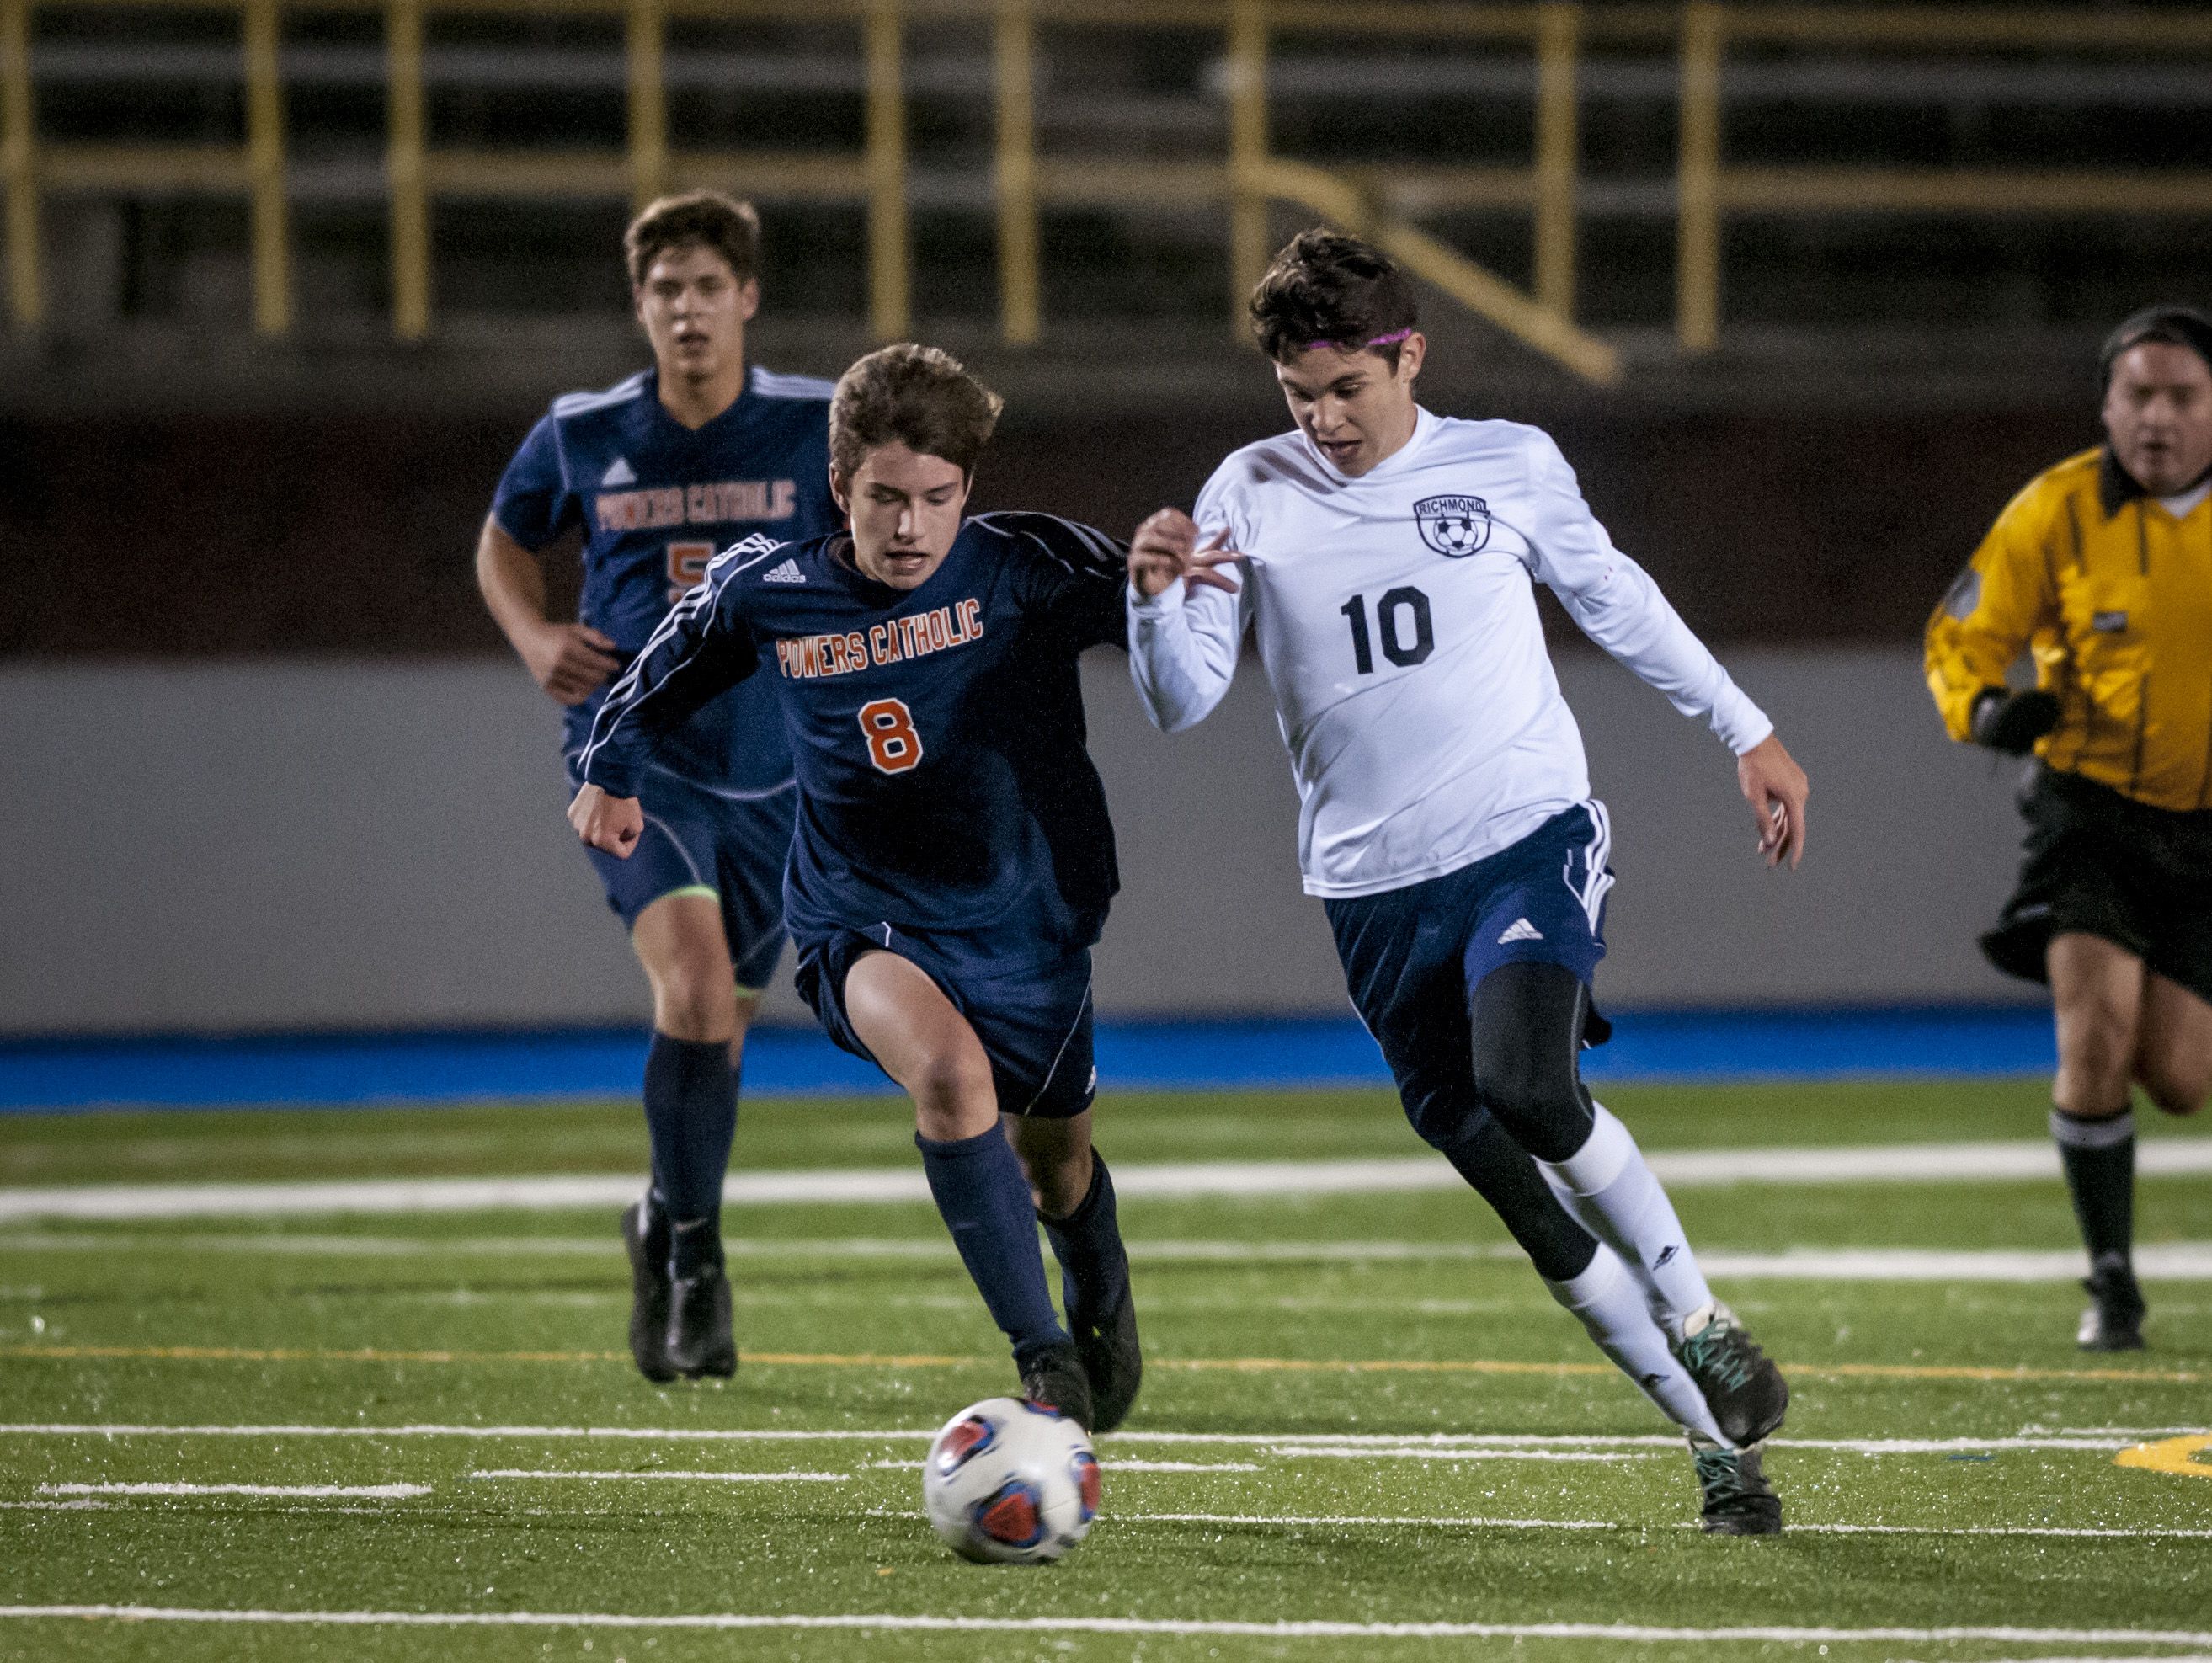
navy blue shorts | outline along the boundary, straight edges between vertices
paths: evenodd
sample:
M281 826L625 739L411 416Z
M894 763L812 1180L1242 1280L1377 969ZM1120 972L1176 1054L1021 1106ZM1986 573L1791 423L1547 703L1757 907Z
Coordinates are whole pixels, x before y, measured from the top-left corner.
M795 784L762 797L726 797L669 775L653 774L641 792L646 828L629 858L621 859L586 845L585 852L599 877L609 906L630 929L647 906L672 894L699 894L718 901L738 987L755 992L769 986L784 943L782 882L793 837L797 792ZM580 786L572 775L569 784L572 797Z
M1508 849L1438 878L1369 895L1327 901L1326 908L1353 1004L1382 1052L1414 1126L1453 1124L1455 1114L1474 1109L1470 1000L1484 977L1507 962L1534 961L1560 964L1589 985L1604 953L1602 921L1605 897L1613 881L1607 865L1609 822L1602 804L1593 800L1557 815Z
M1001 1113L1043 1119L1069 1119L1089 1109L1096 1095L1091 959L1086 949L1042 963L1009 967L1001 960L981 956L953 939L897 932L880 924L870 931L844 930L797 936L796 986L836 1045L869 1061L877 1060L854 1030L845 1008L845 981L856 959L871 951L891 951L924 969L967 1021L989 1058Z

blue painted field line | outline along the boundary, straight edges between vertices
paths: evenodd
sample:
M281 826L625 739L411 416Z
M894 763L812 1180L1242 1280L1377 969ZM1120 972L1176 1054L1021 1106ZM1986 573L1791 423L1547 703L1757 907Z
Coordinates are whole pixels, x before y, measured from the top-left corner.
M628 1029L487 1033L44 1040L0 1043L0 1112L103 1107L307 1106L630 1096L637 1090L646 1041L642 1032ZM2054 1061L2050 1015L2038 1007L1941 1007L1872 1011L1630 1012L1617 1014L1614 1040L1584 1057L1593 1081L1987 1076L2046 1072ZM1320 1018L1100 1024L1096 1052L1102 1080L1109 1089L1259 1089L1316 1085L1387 1086L1389 1078L1375 1046L1355 1020ZM842 1095L890 1091L883 1077L811 1029L757 1029L746 1050L747 1090L767 1095Z

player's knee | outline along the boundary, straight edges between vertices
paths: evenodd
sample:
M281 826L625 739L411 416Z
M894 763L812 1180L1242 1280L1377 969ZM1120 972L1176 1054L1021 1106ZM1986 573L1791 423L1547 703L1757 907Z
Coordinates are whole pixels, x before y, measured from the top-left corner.
M656 1029L672 1037L704 1042L733 1038L737 1023L737 998L734 984L720 968L680 962L663 967L652 976Z
M1043 1154L1026 1150L1020 1151L1039 1217L1048 1220L1063 1219L1080 1207L1091 1188L1091 1161L1087 1145Z
M1590 1116L1571 1065L1561 1066L1540 1058L1536 1046L1521 1045L1476 1058L1474 1066L1475 1089L1481 1103L1523 1149L1540 1160L1561 1161L1574 1154L1589 1136Z
M2082 1020L2068 1024L2062 1031L2055 1096L2061 1108L2078 1115L2116 1112L2112 1105L2124 1105L2130 1072L2132 1035L2124 1020Z
M1413 1129L1431 1148L1448 1154L1466 1141L1478 1124L1486 1120L1479 1103L1468 1100L1465 1091L1454 1094L1437 1093L1418 1097L1409 1094L1404 1099L1405 1113Z
M994 1120L996 1114L994 1089L988 1059L971 1047L949 1047L929 1054L915 1068L907 1083L917 1104L924 1113L939 1118L965 1121L982 1114L982 1105L989 1104L988 1114Z

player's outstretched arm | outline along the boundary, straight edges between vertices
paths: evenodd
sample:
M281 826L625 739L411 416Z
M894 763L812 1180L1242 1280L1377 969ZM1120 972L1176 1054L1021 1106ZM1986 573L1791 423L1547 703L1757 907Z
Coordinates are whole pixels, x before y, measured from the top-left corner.
M547 617L545 583L538 558L503 530L495 517L488 517L481 533L476 561L477 581L488 609L540 688L563 706L580 704L613 675L618 667L614 642L602 633L580 622L555 622Z
M1226 531L1200 543L1198 525L1179 509L1164 508L1147 518L1132 539L1129 550L1129 643L1133 678L1152 722L1164 731L1176 732L1203 719L1218 704L1233 677L1244 618L1243 585L1226 569L1246 557L1226 545Z
M1794 871L1802 859L1806 839L1806 804L1809 793L1808 778L1776 736L1771 733L1738 757L1738 778L1742 794L1752 805L1759 825L1759 851L1771 867L1786 861Z
M641 834L644 823L641 803L634 797L613 797L596 785L586 784L573 800L567 816L584 843L621 859L629 858Z

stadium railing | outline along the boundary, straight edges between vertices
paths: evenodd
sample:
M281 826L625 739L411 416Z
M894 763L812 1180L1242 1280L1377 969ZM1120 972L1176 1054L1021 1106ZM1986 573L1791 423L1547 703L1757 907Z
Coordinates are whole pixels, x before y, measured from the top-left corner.
M1728 166L1722 145L1727 54L1735 46L1873 48L1931 54L2041 49L2212 53L2212 13L2080 12L1976 8L1657 5L1335 3L1322 0L118 0L133 7L237 14L246 132L243 145L100 145L43 142L36 130L33 14L119 3L118 0L0 0L0 178L5 184L9 311L19 328L36 328L45 313L39 222L46 192L182 190L244 195L250 205L253 325L279 337L294 326L281 34L284 10L379 12L384 18L392 330L403 340L426 336L432 316L431 201L438 198L624 197L641 203L668 188L711 184L763 198L864 204L868 226L870 325L885 339L909 332L912 286L904 54L909 25L980 21L992 28L1000 331L1011 345L1042 337L1041 214L1046 206L1225 208L1231 309L1265 264L1271 203L1285 202L1373 238L1447 294L1589 380L1609 383L1620 373L1617 348L1575 324L1579 67L1588 40L1632 41L1677 54L1676 340L1685 354L1711 350L1721 340L1723 223L1729 214L2212 214L2212 172ZM1534 142L1528 167L1328 167L1277 155L1270 145L1270 41L1282 33L1313 39L1525 42L1534 60ZM628 143L622 149L510 150L431 147L426 122L424 21L427 13L617 17L623 21ZM664 57L672 18L854 24L864 64L865 143L858 152L703 150L671 146ZM1037 27L1057 24L1097 29L1218 29L1224 42L1226 155L1181 159L1041 154L1034 106ZM1532 289L1521 290L1419 226L1415 211L1500 207L1532 215Z

